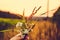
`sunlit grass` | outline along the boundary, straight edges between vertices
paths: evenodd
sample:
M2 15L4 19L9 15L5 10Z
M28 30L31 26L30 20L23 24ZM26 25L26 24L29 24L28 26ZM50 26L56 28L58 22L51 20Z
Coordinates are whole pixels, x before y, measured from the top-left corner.
M57 32L56 23L52 23L51 21L46 21L43 20L39 21L32 21L30 22L35 23L35 28L34 26L33 31L32 30L29 34L30 39L28 40L56 40L56 34ZM13 37L15 35L19 33L16 31L15 30L17 29L13 28L15 29L7 32L5 32L5 34L4 39L9 40L7 39ZM7 35L7 33L8 33L8 34ZM8 36L9 36L10 37L8 37Z

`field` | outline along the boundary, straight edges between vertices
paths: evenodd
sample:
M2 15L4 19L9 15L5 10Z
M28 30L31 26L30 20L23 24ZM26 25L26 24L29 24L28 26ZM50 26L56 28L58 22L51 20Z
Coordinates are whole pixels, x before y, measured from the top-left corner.
M32 30L29 34L29 40L57 40L57 28L56 23L48 20L42 20L38 21L30 21L35 24L35 28L34 26L33 31ZM17 30L15 24L16 26L16 23L20 21L21 22L25 21L24 20L14 19L8 19L0 18L0 24L3 20L4 23L8 23L12 25L9 27L8 28L9 31L4 31L6 32L2 31L3 33L3 39L1 37L0 40L7 40L8 40L20 32L15 31ZM9 30L9 28L12 29L13 30ZM13 26L14 26L14 27L13 28ZM12 28L10 28L10 27L11 27Z

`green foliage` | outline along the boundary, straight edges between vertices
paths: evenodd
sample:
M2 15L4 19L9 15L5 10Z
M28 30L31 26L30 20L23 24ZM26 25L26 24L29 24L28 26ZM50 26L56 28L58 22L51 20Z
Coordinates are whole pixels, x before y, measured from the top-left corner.
M12 24L10 25L14 25L18 22L22 20L17 19L13 19L5 18L0 18L0 24L2 22Z
M13 28L13 26L15 26L17 22L22 21L18 19L14 19L4 18L0 18L0 30L3 30Z

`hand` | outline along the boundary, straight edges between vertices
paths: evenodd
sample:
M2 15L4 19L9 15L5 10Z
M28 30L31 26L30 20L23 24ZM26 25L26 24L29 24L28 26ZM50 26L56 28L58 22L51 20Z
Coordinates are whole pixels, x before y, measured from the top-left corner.
M10 39L11 40L21 40L22 38L21 37L21 33L18 34Z

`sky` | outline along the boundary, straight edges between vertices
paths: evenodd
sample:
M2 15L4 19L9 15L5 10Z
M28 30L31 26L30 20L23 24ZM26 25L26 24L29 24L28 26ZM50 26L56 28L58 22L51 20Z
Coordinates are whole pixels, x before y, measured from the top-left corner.
M36 9L40 6L41 6L41 9L33 16L37 16L40 17L38 16L45 17L47 16L47 13L43 15L41 15L41 14L46 12L47 10L47 5L48 1L47 3L48 0L0 0L0 10L5 11L9 11L9 12L22 15L24 8L25 10L25 16L27 16L31 15L32 11L33 11L34 7L38 7ZM50 12L49 12L48 16L51 17L52 17L55 11L56 11L60 5L60 0L49 0L49 9ZM53 11L50 11L50 10L54 10L52 9L57 9Z

